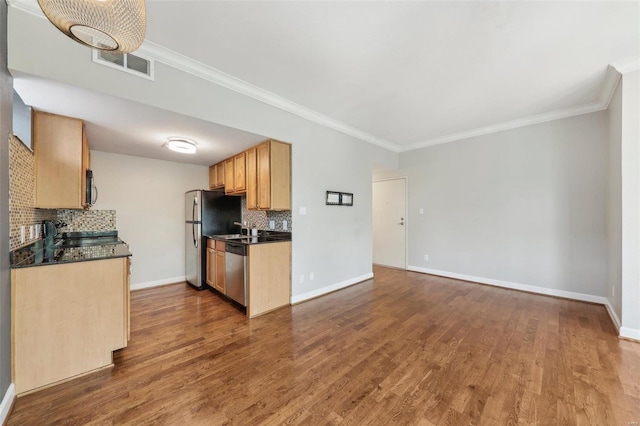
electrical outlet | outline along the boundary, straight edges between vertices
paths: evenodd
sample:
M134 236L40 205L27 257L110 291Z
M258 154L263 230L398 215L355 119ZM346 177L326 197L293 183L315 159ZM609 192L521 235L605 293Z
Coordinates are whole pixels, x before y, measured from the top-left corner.
M26 232L25 226L21 226L20 231L20 242L23 243L25 242Z
M270 230L274 230L275 228L275 222L274 220L270 220L269 223L269 228Z
M309 277L310 281L313 281L314 279L314 272L310 272Z
M30 225L29 228L29 239L32 240L33 240L35 236L34 237L35 229L35 225Z
M300 207L299 208L299 215L305 215L307 214L307 210L306 207L302 206Z
M424 260L427 261L429 260L428 255L424 255Z
M424 213L424 208L420 208L419 211L419 212L422 216Z
M299 276L299 282L300 284L304 283L304 274L303 274Z
M282 222L283 230L288 230L288 224L287 220L283 220Z

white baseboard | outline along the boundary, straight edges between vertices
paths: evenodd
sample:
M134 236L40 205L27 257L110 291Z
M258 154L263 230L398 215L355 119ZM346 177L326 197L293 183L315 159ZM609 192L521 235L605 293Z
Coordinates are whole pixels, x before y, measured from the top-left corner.
M567 291L516 283L466 275L418 267L413 266L409 266L407 270L423 273L479 283L505 288L546 295L606 305L608 301L605 297Z
M11 407L16 396L15 389L15 384L11 383L6 392L0 404L0 425L5 424L8 418Z
M619 337L626 338L635 340L640 342L640 330L627 327L620 327Z
M131 291L154 287L183 282L186 280L186 276L177 277L160 280L146 282L133 284L129 287Z
M605 304L606 309L615 326L618 333L620 333L621 325L620 319L618 317L615 311L611 305L609 299Z
M369 273L347 280L343 281L311 291L298 295L292 296L290 300L291 304L301 303L300 302L318 297L334 291L342 289L347 287L367 280L373 278L374 274L373 273Z

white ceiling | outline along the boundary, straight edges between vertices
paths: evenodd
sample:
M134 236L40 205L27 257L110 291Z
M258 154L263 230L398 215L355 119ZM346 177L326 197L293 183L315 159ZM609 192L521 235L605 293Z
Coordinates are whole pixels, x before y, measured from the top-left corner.
M259 88L401 150L405 150L467 135L487 127L497 129L515 121L524 123L536 116L564 116L601 107L606 84L607 64L640 56L640 3L636 1L562 2L404 2L400 1L382 2L285 2L147 1L147 40L184 55ZM112 127L136 136L118 148L119 152L150 156L145 135L163 124L162 131L171 132L171 122L178 130L205 129L210 124L171 113L158 114L149 112L147 122ZM96 95L95 114L104 118L92 138L92 144L115 136L107 116L117 120L110 108L145 110L144 106ZM241 144L252 138L240 131ZM37 93L46 90L42 84Z

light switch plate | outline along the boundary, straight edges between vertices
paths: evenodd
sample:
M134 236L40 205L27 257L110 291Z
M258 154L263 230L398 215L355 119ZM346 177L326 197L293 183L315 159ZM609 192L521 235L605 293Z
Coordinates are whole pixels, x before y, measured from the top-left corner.
M274 230L275 228L275 222L274 220L270 220L269 223L269 228L270 230Z
M284 219L282 223L283 227L283 230L286 230L284 231L288 230L288 222L285 220Z
M300 207L299 208L299 215L305 215L307 214L307 210L306 207L302 206Z

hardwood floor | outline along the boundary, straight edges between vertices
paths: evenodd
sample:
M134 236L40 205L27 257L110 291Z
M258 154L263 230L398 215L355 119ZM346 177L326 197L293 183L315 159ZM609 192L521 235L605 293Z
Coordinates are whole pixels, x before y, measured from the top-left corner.
M208 291L198 292L183 284L133 292L131 305L132 327L130 346L116 353L114 368L18 398L8 425L122 425L210 425L345 424L495 425L518 424L545 425L632 425L640 421L640 344L617 339L614 328L603 306L541 296L404 271L374 267L375 279L301 304L249 320L234 307Z

